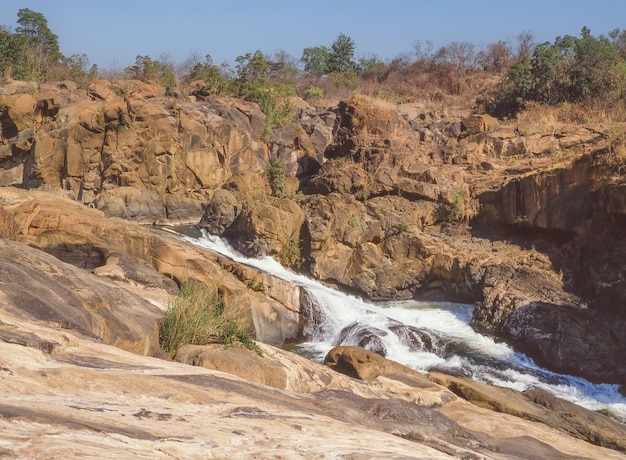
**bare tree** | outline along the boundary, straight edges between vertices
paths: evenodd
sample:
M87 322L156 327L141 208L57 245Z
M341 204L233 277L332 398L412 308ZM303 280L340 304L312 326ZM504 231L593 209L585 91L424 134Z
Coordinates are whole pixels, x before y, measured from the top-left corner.
M519 34L516 38L517 44L515 58L516 61L520 61L531 57L535 46L534 37L532 33L528 31L526 31Z

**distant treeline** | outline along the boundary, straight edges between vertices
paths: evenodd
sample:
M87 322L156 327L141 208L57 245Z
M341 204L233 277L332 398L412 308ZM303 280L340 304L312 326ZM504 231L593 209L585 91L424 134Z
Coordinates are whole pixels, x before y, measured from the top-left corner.
M498 41L479 50L469 42L452 42L435 50L429 41L415 41L412 51L388 60L373 55L356 59L354 40L341 33L330 46L321 45L304 49L300 58L295 58L284 51L268 54L258 51L236 57L234 68L227 64L215 65L210 55L202 56L195 53L179 64L174 64L168 56L137 56L134 64L121 70L99 70L85 54L66 57L60 52L58 37L49 29L46 18L41 14L26 8L18 11L15 32L6 26L0 26L0 75L5 79L51 81L69 79L84 87L97 78L153 80L165 87L189 86L193 81L197 95L223 94L244 98L258 103L266 114L274 114L278 119L285 105L280 102L285 96L298 95L308 100L324 97L343 97L357 91L383 98L396 103L407 102L427 96L434 98L446 95L476 97L477 107L501 117L514 115L530 102L553 105L562 103L581 104L593 101L613 104L622 100L626 86L626 30L615 29L606 36L594 37L585 26L579 36L557 37L553 42L535 43L531 33L521 33L514 42ZM486 93L475 83L495 77L498 82Z

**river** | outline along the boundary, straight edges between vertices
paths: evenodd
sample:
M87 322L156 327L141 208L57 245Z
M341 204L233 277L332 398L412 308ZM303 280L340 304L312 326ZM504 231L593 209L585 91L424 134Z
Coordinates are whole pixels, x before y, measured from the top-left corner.
M235 261L251 266L297 285L305 290L307 299L305 308L308 321L304 331L307 341L296 346L293 350L321 363L330 348L339 345L358 345L383 354L388 358L422 372L437 370L454 375L469 377L474 380L519 390L534 388L545 389L556 396L593 410L600 410L626 422L626 398L619 393L619 386L611 384L594 384L582 378L554 373L538 366L528 357L507 345L475 332L469 325L474 307L470 304L407 301L372 303L330 288L315 280L288 270L270 257L254 259L244 257L221 239L206 234L201 238L185 237L190 243L219 253Z

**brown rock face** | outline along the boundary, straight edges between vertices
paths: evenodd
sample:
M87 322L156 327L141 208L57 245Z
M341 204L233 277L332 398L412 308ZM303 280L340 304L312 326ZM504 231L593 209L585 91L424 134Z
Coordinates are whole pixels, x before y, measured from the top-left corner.
M305 196L297 200L305 217L299 235L303 267L318 279L373 299L452 299L478 303L472 324L478 330L504 338L549 368L599 381L624 383L621 340L605 341L595 349L585 345L585 337L597 337L593 331L609 331L623 338L623 308L611 304L610 298L626 299L625 276L620 259L624 195L620 181L607 181L615 171L601 134L592 127L573 129L566 127L549 135L525 135L485 115L469 116L461 121L414 113L417 108L396 109L393 105L359 96L339 105L335 111L333 142L326 147L321 169L301 183ZM239 249L251 254L281 254L281 243L295 236L300 221L295 206L286 216L280 206L257 193L241 192L248 187L242 180L239 185L225 186L238 200L220 204L206 213L203 224L230 238ZM311 145L299 142L288 143L289 136L301 137L295 124L276 133L276 140L288 149L279 151L295 175L296 149L311 156ZM575 147L577 154L567 153L554 160L554 151L569 152ZM591 266L582 261L590 257L596 262ZM577 359L567 359L569 350ZM223 218L230 226L219 224Z
M35 249L16 242L1 239L0 244L0 288L4 315L40 322L49 326L71 330L92 338L99 338L105 343L143 355L151 355L159 349L158 334L158 322L162 315L162 311L141 298L117 287L112 282L97 277ZM18 330L11 332L3 329L0 333L0 338L5 341L29 344L28 339L20 339L24 333ZM41 342L49 352L60 344Z
M131 283L143 289L165 291L158 302L165 309L168 300L167 294L178 292L172 278L180 282L186 274L200 282L216 282L226 298L237 302L237 308L246 313L250 331L261 341L279 345L297 336L300 329L299 320L299 298L293 299L278 295L270 296L272 289L254 291L228 271L224 270L218 256L181 242L174 236L119 219L106 219L101 211L90 209L69 200L56 196L32 191L28 192L16 189L2 188L0 192L0 201L10 203L4 207L14 214L18 232L18 239L54 255L60 259L82 269L89 269L101 276L116 281ZM291 303L285 305L279 302L290 299ZM266 284L271 287L272 281L267 279Z
M352 377L368 381L388 377L419 388L431 388L436 387L432 382L447 388L457 395L479 407L546 424L561 431L598 445L626 452L626 427L604 416L559 399L541 390L532 390L521 392L511 389L494 387L490 385L461 378L434 372L424 375L362 348L341 346L331 349L326 356L324 363L332 369Z
M18 94L4 97L0 117L2 132L0 185L21 185L28 188L42 188L66 191L75 200L105 210L108 214L132 219L142 222L197 222L202 214L201 204L234 173L240 171L263 171L268 158L265 149L258 141L258 136L264 125L263 115L255 105L239 101L215 98L205 102L190 103L163 98L155 85L138 82L123 82L117 85L124 97L116 96L116 89L107 80L92 83L87 92L59 86L46 89L50 92L36 98L29 94Z
M625 197L618 147L607 126L584 125L551 127L550 132L525 130L520 124L500 126L490 117L452 108L433 110L412 103L398 107L375 98L355 96L333 108L314 108L294 98L294 119L271 134L269 143L260 143L266 120L256 104L220 97L202 97L190 102L173 92L166 96L154 83L97 81L85 92L66 82L37 88L14 84L1 88L0 184L56 191L111 215L148 223L197 223L203 214L202 227L229 237L239 249L251 254L271 254L288 260L326 282L377 300L408 297L457 299L477 303L473 325L484 332L496 334L530 353L536 360L552 368L599 380L623 383L623 347L626 288L624 229ZM72 264L81 260L101 273L147 273L122 257L114 264L114 246L130 247L134 258L146 257L163 274L178 276L180 259L169 269L151 243L125 242L123 237L107 231L91 252L86 232L78 236L32 208L27 211L34 223L51 231L36 237L54 254L64 253L54 239L71 241ZM264 168L280 158L287 166L287 193L305 192L294 200L271 198ZM267 309L255 319L257 326L270 323ZM609 331L619 339L605 341L597 331ZM585 345L585 336L603 342L597 348ZM12 224L8 218L1 231L10 236ZM270 338L280 343L282 332Z

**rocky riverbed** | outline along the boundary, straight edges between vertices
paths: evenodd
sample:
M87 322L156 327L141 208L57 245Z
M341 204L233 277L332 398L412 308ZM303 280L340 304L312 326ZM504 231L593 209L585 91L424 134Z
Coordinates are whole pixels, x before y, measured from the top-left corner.
M300 292L288 283L187 244L175 236L140 224L195 224L226 237L245 254L272 255L330 285L373 299L450 299L476 303L473 327L508 341L548 368L605 383L626 384L623 242L624 191L620 159L615 153L615 134L622 126L583 125L533 132L461 109L431 110L417 104L396 106L363 96L313 107L294 99L294 122L273 132L269 144L259 141L264 119L256 105L225 98L174 100L152 84L136 84L134 93L118 97L104 80L84 91L67 82L26 91L19 82L2 87L0 165L1 304L0 345L6 348L0 371L4 386L2 450L13 456L59 456L71 448L76 454L95 455L108 444L123 456L189 456L209 452L216 456L290 456L310 457L527 458L565 457L620 458L624 449L624 426L589 410L564 423L573 409L542 394L500 394L447 376L426 378L408 370L376 371L362 383L274 348L301 334ZM225 294L249 310L248 327L263 344L266 362L254 364L242 349L222 361L215 350L187 350L176 363L159 359L157 324L185 271L200 281L218 280ZM266 179L267 164L285 163L284 187L277 194ZM198 423L205 410L215 423ZM355 362L379 362L368 353Z

